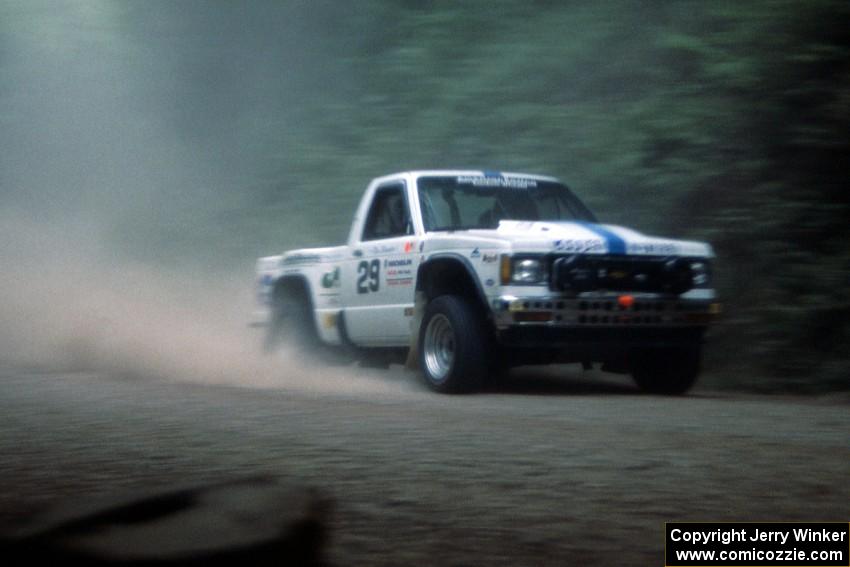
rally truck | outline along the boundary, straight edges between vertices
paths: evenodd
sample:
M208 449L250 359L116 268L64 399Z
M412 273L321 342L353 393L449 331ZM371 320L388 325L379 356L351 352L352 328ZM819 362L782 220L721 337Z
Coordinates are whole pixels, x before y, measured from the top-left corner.
M405 171L372 180L353 218L347 245L295 250L257 260L258 309L254 322L266 327L265 347L272 352L284 339L311 350L346 352L367 361L400 361L419 368L427 385L439 392L467 392L482 387L488 379L516 365L574 363L632 375L638 386L648 392L674 394L686 392L698 377L703 336L719 307L712 284L712 248L706 243L651 237L627 228L599 223L593 213L563 184L553 177L516 173L468 170Z

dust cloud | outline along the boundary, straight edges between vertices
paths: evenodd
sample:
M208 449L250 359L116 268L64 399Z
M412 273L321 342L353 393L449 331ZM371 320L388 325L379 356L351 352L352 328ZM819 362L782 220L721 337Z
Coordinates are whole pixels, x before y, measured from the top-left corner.
M105 372L133 377L319 391L394 390L412 381L372 375L353 368L318 368L286 354L270 358L260 353L261 330L247 328L253 306L253 258L287 248L287 228L282 222L274 238L260 228L255 214L264 204L252 201L248 190L278 166L262 157L279 150L268 135L324 81L324 72L332 72L337 83L345 82L338 69L322 65L332 47L317 32L321 14L304 4L259 4L251 10L229 4L153 2L144 4L85 2L67 4L14 0L0 6L0 358L0 363L69 371Z
M253 301L250 274L235 274L230 278L171 272L162 268L127 261L110 253L110 248L99 241L98 227L87 223L46 226L27 219L0 217L0 253L5 267L0 274L0 284L5 294L0 306L0 350L3 363L66 372L102 372L134 379L158 379L265 388L290 389L303 393L390 394L410 389L412 381L401 372L369 372L353 366L335 367L321 366L285 349L271 356L261 352L262 329L248 328Z

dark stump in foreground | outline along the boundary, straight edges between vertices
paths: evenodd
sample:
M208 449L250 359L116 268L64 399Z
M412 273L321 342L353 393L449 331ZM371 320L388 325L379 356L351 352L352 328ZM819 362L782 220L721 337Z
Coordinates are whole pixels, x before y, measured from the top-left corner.
M34 565L44 561L46 565L97 566L117 565L143 566L198 565L211 566L234 565L254 566L269 565L325 565L323 550L326 543L331 501L314 490L287 486L268 478L250 478L230 482L170 491L165 493L116 499L98 504L86 503L46 520L26 533L0 542L0 555L5 565Z

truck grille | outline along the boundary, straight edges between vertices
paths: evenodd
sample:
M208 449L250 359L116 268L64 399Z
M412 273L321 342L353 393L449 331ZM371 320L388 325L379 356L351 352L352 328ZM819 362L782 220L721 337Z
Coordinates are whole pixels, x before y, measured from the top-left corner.
M647 257L577 255L553 256L549 265L549 282L551 290L581 292L599 290L623 292L629 291L634 292L668 293L681 294L693 288L693 279L690 266L691 261L685 258L652 256Z

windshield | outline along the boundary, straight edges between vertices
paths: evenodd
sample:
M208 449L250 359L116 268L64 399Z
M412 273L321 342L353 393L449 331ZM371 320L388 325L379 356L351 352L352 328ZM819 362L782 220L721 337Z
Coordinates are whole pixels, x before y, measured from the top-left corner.
M447 231L469 229L488 229L497 228L500 220L535 221L555 221L572 220L596 222L594 215L563 184L519 177L443 176L423 177L418 179L418 191L423 220L426 231Z

